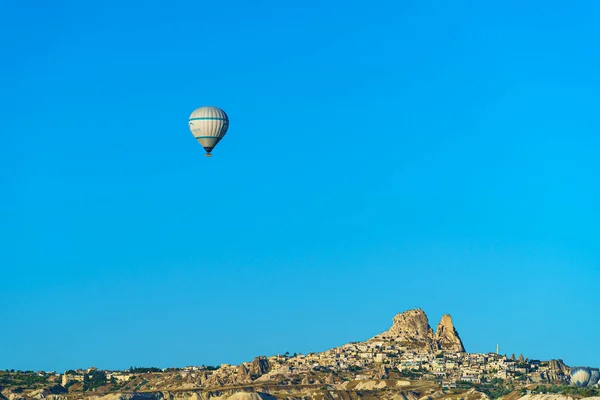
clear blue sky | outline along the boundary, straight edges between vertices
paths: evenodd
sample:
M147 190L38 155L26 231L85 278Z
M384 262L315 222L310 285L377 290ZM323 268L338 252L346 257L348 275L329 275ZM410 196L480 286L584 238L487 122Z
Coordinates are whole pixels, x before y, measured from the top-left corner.
M488 352L499 342L503 352L544 359L561 358L570 365L599 365L600 288L600 51L599 2L443 1L182 1L26 2L9 0L0 10L0 110L0 273L0 368L61 370L80 367L127 368L131 365L161 367L242 362L260 354L319 351L353 340L364 340L388 328L395 313L418 306L425 309L434 328L444 312L451 314L469 352ZM229 132L208 160L187 129L190 111L206 104L226 109L231 121Z

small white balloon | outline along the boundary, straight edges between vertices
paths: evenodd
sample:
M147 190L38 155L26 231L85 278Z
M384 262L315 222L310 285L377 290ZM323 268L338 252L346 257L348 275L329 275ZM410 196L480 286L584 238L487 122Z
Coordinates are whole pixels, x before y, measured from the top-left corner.
M213 149L226 134L229 126L229 119L226 113L222 110L216 107L206 106L194 110L190 115L188 123L190 131L194 137L202 146L206 152L206 156L210 156Z

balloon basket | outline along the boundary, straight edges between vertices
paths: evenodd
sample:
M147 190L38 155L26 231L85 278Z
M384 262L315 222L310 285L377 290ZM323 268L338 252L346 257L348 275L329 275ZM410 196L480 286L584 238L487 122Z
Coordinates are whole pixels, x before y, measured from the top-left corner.
M212 154L208 153L207 154L206 152L205 157L212 157Z

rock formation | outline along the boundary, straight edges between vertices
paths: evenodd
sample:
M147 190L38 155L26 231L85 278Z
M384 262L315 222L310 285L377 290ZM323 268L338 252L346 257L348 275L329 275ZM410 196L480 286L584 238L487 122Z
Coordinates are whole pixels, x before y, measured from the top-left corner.
M252 381L248 368L243 364L240 364L237 370L236 383L241 384L248 383Z
M429 324L427 316L422 309L418 308L395 315L393 321L392 328L372 338L375 340L389 340L404 343L416 347L425 347L430 349L434 349L433 331Z
M222 386L224 382L219 376L219 373L214 373L208 377L205 382L207 386L211 386L214 387L218 386Z
M549 361L549 368L548 375L549 379L554 380L566 380L570 373L570 368L565 365L561 359L553 359Z
M201 371L198 376L199 383L202 385L206 384L207 381L209 377L209 374L205 371Z
M269 371L270 366L268 361L265 356L257 356L252 362L250 368L250 374L254 379L261 376Z
M448 314L444 314L440 322L437 327L434 339L438 346L438 349L445 350L449 350L457 352L465 352L464 346L461 340L457 331L453 326L452 317Z
M393 339L397 341L419 341L433 336L433 331L429 325L428 319L424 311L419 308L398 314L394 317L392 327L382 335Z
M452 319L449 314L444 315L437 327L435 334L429 324L428 318L422 309L418 308L396 315L393 320L392 328L374 337L372 340L386 340L404 343L412 347L425 348L431 351L440 350L445 350L461 352L465 351L464 346L457 331L453 325Z

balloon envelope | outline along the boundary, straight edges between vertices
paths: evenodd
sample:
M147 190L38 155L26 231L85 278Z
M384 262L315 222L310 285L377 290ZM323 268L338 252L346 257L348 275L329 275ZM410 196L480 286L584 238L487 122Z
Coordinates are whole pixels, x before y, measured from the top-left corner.
M216 107L208 106L198 108L191 113L188 123L190 131L194 137L202 146L208 155L218 143L225 135L229 126L229 120L227 114L222 110Z
M577 367L572 369L570 374L571 378L571 384L578 387L586 387L591 377L591 372L589 368L585 367Z

